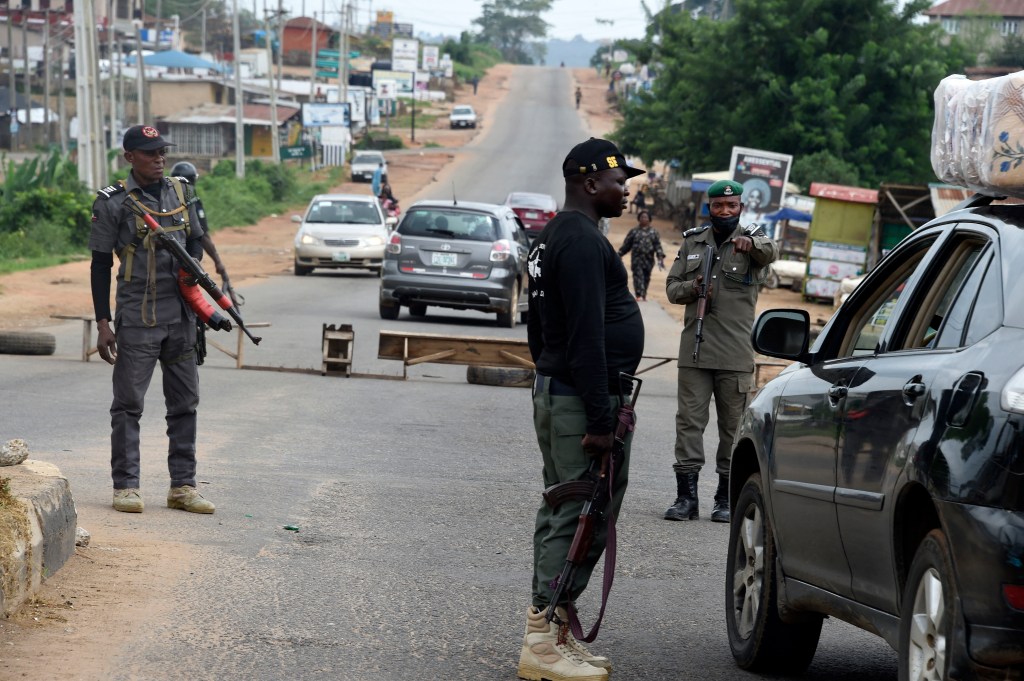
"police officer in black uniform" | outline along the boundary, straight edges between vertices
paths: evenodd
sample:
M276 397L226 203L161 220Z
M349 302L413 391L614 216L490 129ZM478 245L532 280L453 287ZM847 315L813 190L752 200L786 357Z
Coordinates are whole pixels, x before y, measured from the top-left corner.
M213 513L215 507L196 490L196 444L198 388L195 314L185 303L178 286L179 262L152 237L141 217L130 209L129 195L137 199L152 217L197 260L202 257L201 239L205 231L191 201L191 189L187 182L163 176L169 143L154 127L139 125L128 129L123 140L124 158L132 167L126 180L100 190L93 207L90 241L92 294L98 330L97 346L100 357L113 366L113 400L111 406L111 459L114 509L124 512L143 512L144 505L140 489L140 423L145 395L158 360L161 365L169 445L167 458L170 477L167 507L198 513ZM118 258L115 316L110 312L110 277L115 252Z

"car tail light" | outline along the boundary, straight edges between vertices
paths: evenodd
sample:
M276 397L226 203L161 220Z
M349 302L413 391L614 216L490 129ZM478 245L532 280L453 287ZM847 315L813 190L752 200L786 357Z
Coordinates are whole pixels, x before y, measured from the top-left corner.
M556 211L545 211L544 216L546 221L549 221L555 217L557 213Z
M1021 368L1010 378L1004 386L1000 398L1001 407L1005 411L1019 413L1024 413L1024 368Z
M489 261L496 262L502 262L508 260L511 254L511 245L509 241L504 239L496 241L492 244Z
M387 253L398 254L401 252L401 237L398 233L394 233L390 238L387 244L386 249Z
M1011 607L1017 610L1024 611L1024 585L1003 584L1003 593L1006 600Z

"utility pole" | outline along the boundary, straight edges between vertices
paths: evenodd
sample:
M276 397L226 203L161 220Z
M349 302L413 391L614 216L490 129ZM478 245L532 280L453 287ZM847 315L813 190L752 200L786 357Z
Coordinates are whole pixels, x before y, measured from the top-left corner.
M68 127L66 121L66 113L64 83L64 50L65 40L61 39L57 47L58 85L58 105L59 135L60 145L62 156L67 156L68 152Z
M137 0L135 13L136 43L137 95L137 124L141 125L146 124L147 120L145 102L146 84L145 77L142 41L143 11L142 0Z
M43 39L43 68L44 74L43 97L44 119L44 130L43 139L47 142L52 139L50 116L49 116L51 76L50 71L51 66L50 59L50 9L45 9L44 14Z
M267 78L270 91L271 137L273 158L272 163L280 163L280 142L278 132L277 99L277 90L275 86L273 75L273 55L271 33L270 13L265 8L265 19L266 41L268 62L267 69Z
M233 59L235 90L235 105L236 111L235 134L236 168L236 175L240 180L245 178L245 170L243 110L244 97L242 87L239 58L241 49L240 42L240 26L238 4L238 0L233 0Z
M106 148L113 148L115 144L115 137L117 133L117 115L115 83L114 76L115 42L114 38L115 32L114 21L116 10L115 0L108 0L108 19L107 23L108 39L108 65L109 119L109 140ZM117 169L117 161L115 156L113 168Z
M101 113L100 94L98 90L96 14L93 0L78 0L74 3L75 15L76 75L76 88L80 126L78 138L78 178L89 187L94 188L107 185L105 154L105 147L102 142L103 120Z
M339 90L340 98L339 102L344 105L348 105L348 83L349 75L348 71L349 67L349 44L348 40L349 24L351 5L345 3L342 8L342 24L341 47L339 58L339 72L340 86Z
M23 11L21 12L24 66L24 85L26 101L26 118L25 127L28 139L28 146L30 150L34 145L34 139L32 123L31 102L31 74L29 56L27 24L28 25L27 9L31 4L23 1Z
M201 32L201 53L204 54L206 53L206 42L207 20L207 10L205 7L202 11Z
M277 89L281 88L283 65L283 53L284 49L283 40L283 17L284 13L283 6L283 0L278 0L277 21L277 28L276 35L278 43L277 66L277 81L276 85Z
M13 59L13 35L12 31L13 15L9 2L8 4L7 17L8 70L9 80L8 86L9 104L9 112L12 122L17 122L17 106L15 73ZM10 134L10 143L12 151L17 149L17 139L15 134Z

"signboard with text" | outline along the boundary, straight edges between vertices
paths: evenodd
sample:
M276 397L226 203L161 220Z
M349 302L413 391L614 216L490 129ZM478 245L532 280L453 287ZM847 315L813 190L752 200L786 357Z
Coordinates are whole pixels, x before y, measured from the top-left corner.
M350 124L349 105L340 103L302 103L302 126L307 127L338 126L348 127Z
M740 220L742 226L764 222L764 215L782 208L785 195L785 189L793 156L767 151L733 146L730 166L733 180L743 185L744 189L742 197L744 208Z
M395 82L395 90L396 94L411 94L414 90L414 71L402 72L404 71L378 69L372 72L372 79L375 90L378 82L382 80L391 80Z

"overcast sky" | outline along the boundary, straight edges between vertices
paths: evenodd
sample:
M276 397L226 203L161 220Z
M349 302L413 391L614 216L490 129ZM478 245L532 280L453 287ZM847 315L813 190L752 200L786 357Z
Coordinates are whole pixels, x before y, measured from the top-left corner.
M548 37L570 40L578 34L589 40L608 38L638 38L643 36L645 25L644 13L639 0L553 0L551 11L541 17L550 24ZM472 21L482 15L483 0L359 0L352 3L355 23L362 28L380 10L393 11L395 23L413 23L415 34L446 35L457 36L464 30L480 30ZM284 0L285 9L291 11L291 16L311 16L315 10L319 19L326 8L327 24L338 24L342 5L342 0ZM256 0L261 14L265 2L272 8L276 8L277 0ZM648 6L661 7L660 0L650 0ZM239 0L240 7L247 7L252 0ZM595 19L614 22L610 24L598 23Z

